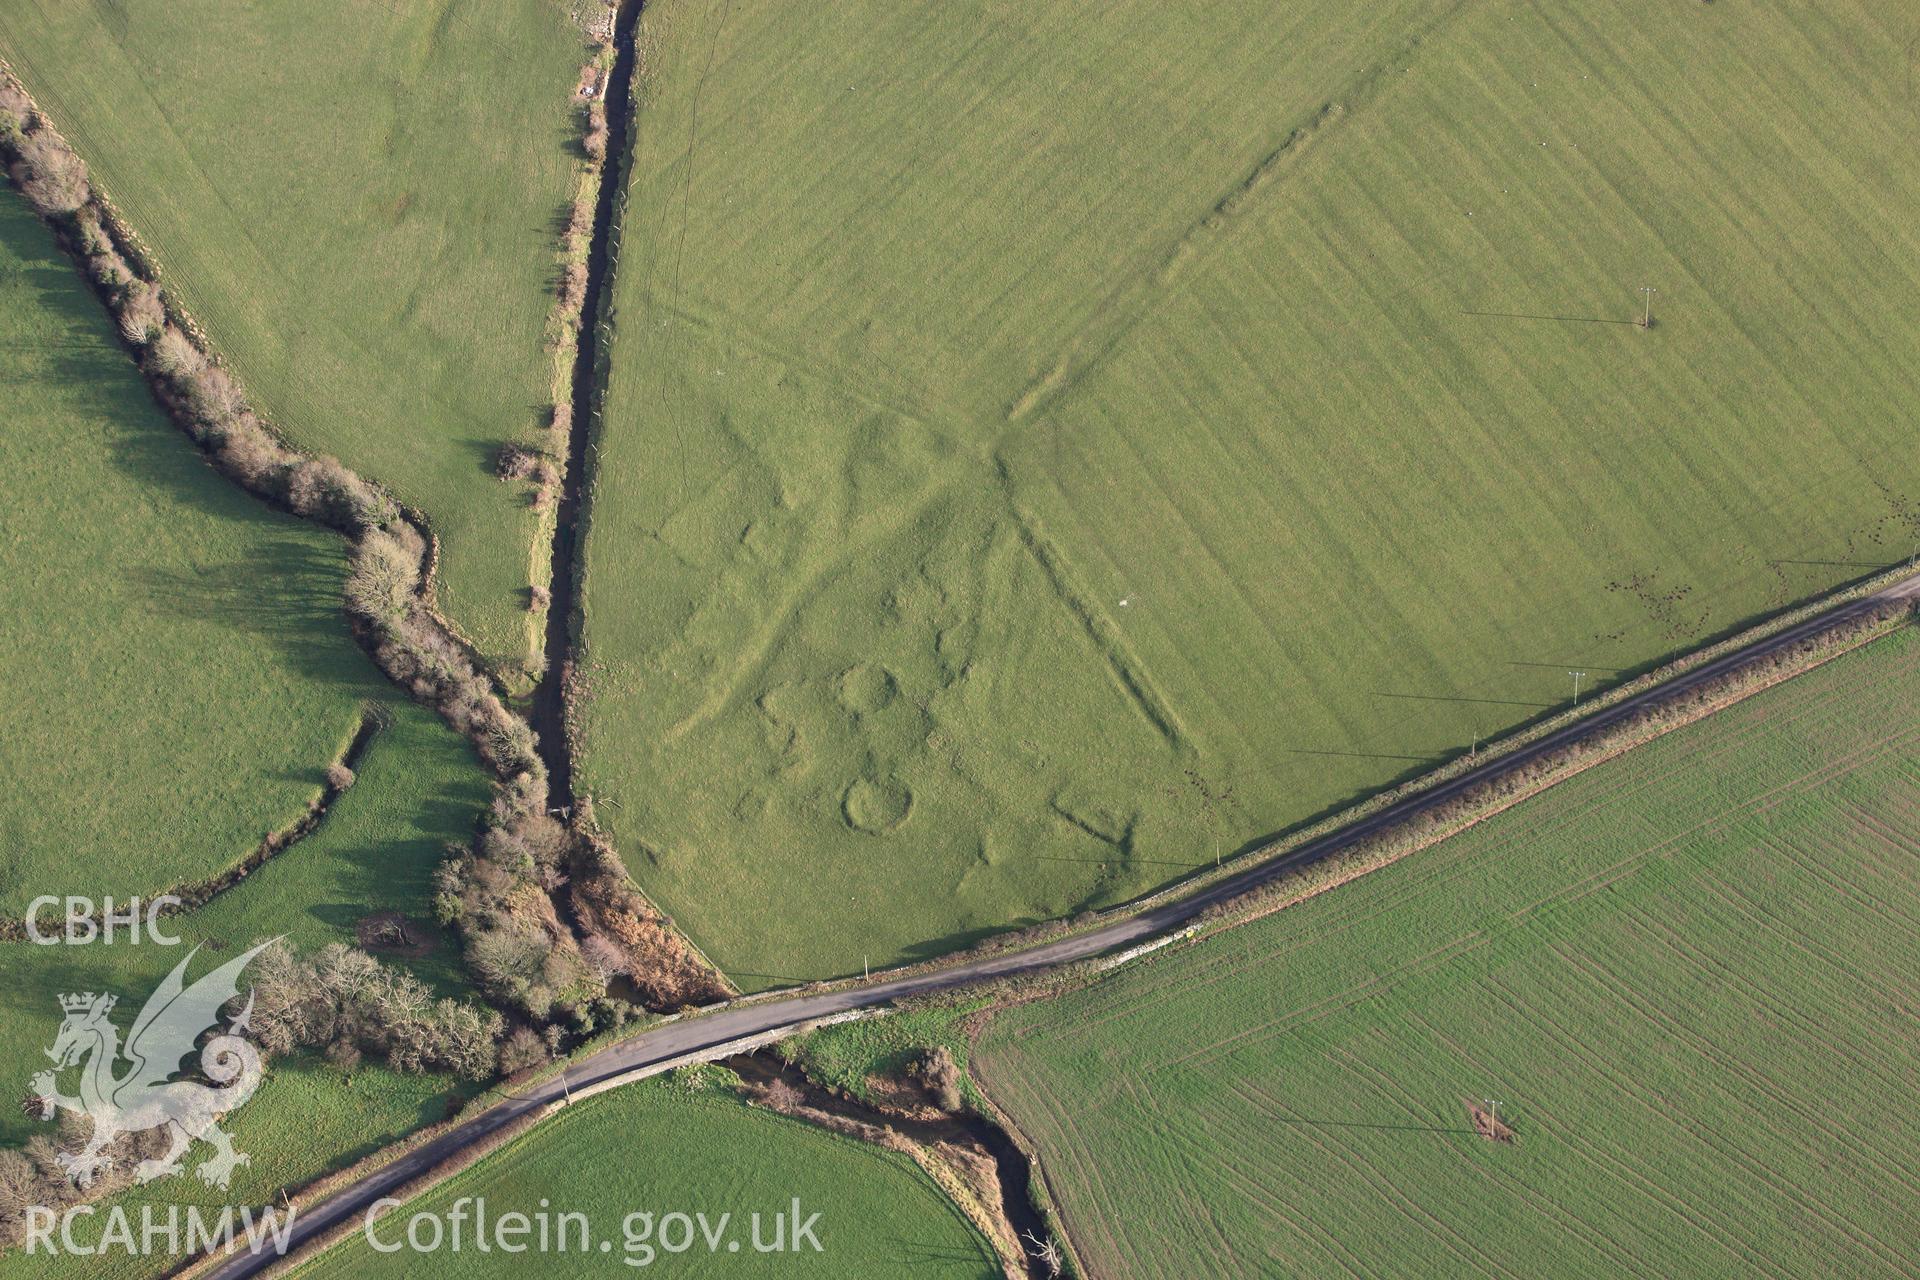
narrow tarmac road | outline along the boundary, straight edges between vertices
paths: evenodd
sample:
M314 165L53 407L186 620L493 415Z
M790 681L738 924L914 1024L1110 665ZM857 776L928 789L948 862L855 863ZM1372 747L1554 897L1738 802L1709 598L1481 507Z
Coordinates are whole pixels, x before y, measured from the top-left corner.
M1140 943L1182 928L1209 907L1259 887L1296 868L1324 858L1356 840L1386 828L1506 770L1538 758L1630 716L1650 703L1712 680L1739 664L1777 651L1887 600L1920 598L1920 574L1914 574L1873 595L1841 605L1796 626L1735 651L1546 736L1536 742L1299 847L1284 856L1251 867L1188 896L1111 925L1029 949L956 963L942 968L833 991L772 1000L665 1025L581 1059L561 1074L475 1117L297 1215L289 1252L348 1218L360 1214L381 1197L530 1112L574 1092L664 1062L833 1015L996 978L1034 973ZM278 1260L273 1252L238 1253L207 1273L208 1280L236 1280L257 1275Z

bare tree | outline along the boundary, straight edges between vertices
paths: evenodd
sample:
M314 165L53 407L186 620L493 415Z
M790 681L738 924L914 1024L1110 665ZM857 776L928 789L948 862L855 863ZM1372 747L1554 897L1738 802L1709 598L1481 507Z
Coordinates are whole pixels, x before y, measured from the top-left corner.
M758 1095L760 1102L771 1109L789 1114L803 1104L804 1098L800 1090L784 1079L775 1079L761 1088Z
M19 158L13 167L12 173L22 192L38 211L50 215L69 215L85 205L91 196L85 163L43 128L22 138L18 145Z
M1050 1235L1043 1240L1029 1232L1024 1237L1029 1253L1043 1265L1051 1277L1057 1277L1062 1274L1064 1266L1063 1256L1056 1240Z
M543 1065L551 1059L548 1046L539 1034L525 1026L517 1026L502 1043L499 1050L499 1070L502 1075L512 1075L518 1072Z
M122 299L118 317L122 334L131 344L144 345L165 326L166 314L158 289L145 282L138 282L128 288Z
M928 1051L919 1065L921 1074L941 1110L949 1113L958 1112L964 1106L960 1086L960 1071L949 1048L941 1044Z

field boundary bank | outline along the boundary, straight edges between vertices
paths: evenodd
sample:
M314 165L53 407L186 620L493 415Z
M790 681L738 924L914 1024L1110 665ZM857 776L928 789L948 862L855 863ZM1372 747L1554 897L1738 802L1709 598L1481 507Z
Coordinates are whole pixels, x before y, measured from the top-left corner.
M546 726L541 723L541 688L566 645L565 602L554 600L556 591L566 592L571 584L553 576L554 556L567 534L569 480L575 452L573 438L579 423L576 380L581 345L591 343L589 320L595 309L596 216L608 178L617 170L620 139L610 131L609 102L616 99L621 71L617 14L620 0L581 0L573 5L571 17L591 53L580 69L572 100L583 123L577 142L581 160L557 249L558 276L545 328L545 345L551 354L550 405L545 427L559 442L557 453L541 445L527 450L509 441L495 461L499 478L533 480L532 506L540 513L529 547L529 583L526 680L529 716L545 744ZM555 772L556 759L548 758L549 772Z
M577 290L563 285L563 295L573 293L575 303L564 422L557 412L553 423L561 435L560 489L547 549L548 600L545 617L542 668L529 702L529 718L538 735L549 776L550 803L572 808L574 744L566 697L580 634L579 528L582 490L587 481L592 430L600 402L598 330L605 324L607 283L614 269L617 251L611 228L625 169L625 152L633 113L632 84L636 54L634 31L640 8L639 0L619 0L612 29L612 60L593 106L602 136L586 234L586 256Z
M1748 699L1895 632L1910 621L1914 606L1909 596L1885 610L1867 609L1806 637L1783 653L1755 655L1713 680L1678 690L1608 724L1598 724L1543 759L1539 774L1515 780L1529 765L1519 760L1481 780L1459 797L1459 812L1441 815L1444 800L1412 813L1381 833L1382 842L1423 818L1432 818L1435 830L1413 833L1415 842L1389 850L1363 850L1366 838L1331 853L1314 867L1340 869L1336 877L1290 896L1278 892L1289 887L1279 880L1221 902L1196 918L1203 927L1191 933L1198 939L1259 918L1464 832L1582 773ZM1351 854L1359 865L1344 867L1340 861ZM1482 789L1499 794L1473 794Z
M577 286L562 285L562 301L573 299L566 413L555 413L554 426L564 438L547 564L548 592L542 669L528 702L528 713L547 772L548 806L586 840L612 847L611 839L597 826L591 797L576 794L573 769L579 746L575 702L583 690L586 532L590 518L593 460L602 423L613 326L613 282L623 239L631 140L640 103L638 85L643 72L638 31L645 0L607 0L606 49L612 50L595 96L588 98L588 156L594 157L593 198L586 227L584 271ZM627 890L670 938L669 946L703 969L723 993L738 994L729 977L644 889L615 850ZM572 910L564 895L554 895L565 916Z
M353 780L337 781L330 775L335 765L354 773L380 732L390 724L390 719L376 704L369 704L363 709L359 723L344 751L328 764L320 795L309 801L306 812L290 824L265 836L250 852L224 870L204 880L176 884L144 896L149 902L168 896L179 900L161 907L156 914L163 918L185 915L202 908L273 859L291 850L321 827L335 803L353 787ZM30 944L26 917L8 917L0 921L0 944ZM59 918L64 926L90 921L98 928L102 922L101 913L70 917L63 912Z

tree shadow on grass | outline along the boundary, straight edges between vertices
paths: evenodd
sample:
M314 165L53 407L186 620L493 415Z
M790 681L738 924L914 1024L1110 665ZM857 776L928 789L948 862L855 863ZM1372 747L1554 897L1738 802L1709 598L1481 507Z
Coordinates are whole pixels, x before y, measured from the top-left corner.
M326 914L329 908L316 904L312 914L330 925L346 924L376 910L397 910L414 915L431 915L434 875L444 857L446 843L471 837L484 810L484 796L465 800L453 794L441 794L407 806L408 819L422 834L409 834L399 839L357 843L333 856L339 859L337 891L352 905L352 918ZM350 805L354 792L350 788L339 803Z
M980 1250L895 1238L895 1246L898 1251L895 1261L904 1267L913 1268L948 1263L979 1263L984 1267L987 1260ZM996 1270L990 1269L982 1273L989 1275L997 1274Z
M289 667L303 675L349 687L371 697L387 689L350 634L340 600L344 565L339 557L296 538L276 537L263 541L257 557L211 565L197 572L137 564L123 569L120 579L137 605L165 617L216 625L273 648Z
M62 381L65 403L97 420L106 461L144 490L155 491L168 502L160 504L163 513L171 505L186 507L210 520L247 520L268 516L269 506L214 470L210 462L158 404L133 363L131 355L121 347L104 345L68 348L53 364Z
M956 931L939 938L914 943L899 948L897 963L914 963L963 951L990 938L1047 922L1051 917L1029 916L1001 925Z

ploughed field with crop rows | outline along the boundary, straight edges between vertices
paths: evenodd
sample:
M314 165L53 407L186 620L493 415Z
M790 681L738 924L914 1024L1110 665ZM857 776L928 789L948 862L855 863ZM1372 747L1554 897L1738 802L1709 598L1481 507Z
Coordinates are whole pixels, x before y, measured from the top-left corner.
M1913 552L1920 528L1909 392L1920 372L1909 32L1884 7L1846 0L1782 6L1485 3L1102 5L1097 18L1074 9L656 0L645 9L639 107L586 547L581 780L644 887L744 986L851 971L952 948L998 928L1121 900L1450 756L1569 699L1575 669L1590 688Z
M986 1089L1037 1145L1077 1248L1095 1274L1626 1275L1890 1274L1904 1269L1920 1232L1920 1125L1907 1101L1920 1053L1910 1029L1920 960L1915 830L1920 830L1920 638L1909 628L1594 769L1429 850L1267 918L1126 969L1079 992L996 1015L970 1058ZM1495 1098L1512 1144L1479 1137L1468 1108Z

